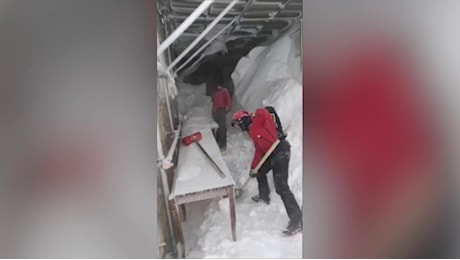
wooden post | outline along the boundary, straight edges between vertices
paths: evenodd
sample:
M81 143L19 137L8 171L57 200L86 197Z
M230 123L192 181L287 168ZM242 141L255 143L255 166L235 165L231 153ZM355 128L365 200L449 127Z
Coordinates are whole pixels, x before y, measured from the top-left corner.
M180 207L181 211L180 209L182 220L183 221L185 222L186 220L186 209L185 204L181 204Z
M231 224L232 234L233 240L235 241L237 240L236 235L236 218L235 207L235 203L234 186L231 186L227 188L227 190L229 199L230 213Z
M182 258L185 258L185 244L183 232L181 225L181 221L178 212L178 208L176 204L176 200L174 199L170 200L170 202L171 207L170 208L172 215L174 223L174 225L176 229L177 236L181 245Z

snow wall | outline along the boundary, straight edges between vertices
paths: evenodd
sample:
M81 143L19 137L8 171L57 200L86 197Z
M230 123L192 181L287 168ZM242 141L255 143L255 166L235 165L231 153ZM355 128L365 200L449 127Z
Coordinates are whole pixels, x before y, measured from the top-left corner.
M284 128L288 133L287 139L291 145L291 154L289 182L290 187L300 205L302 204L302 100L302 71L301 64L302 60L301 43L301 25L300 23L293 26L288 32L273 43L267 46L260 46L251 50L247 56L241 58L232 74L232 78L235 86L235 97L239 101L243 108L251 112L260 107L265 106L273 106L277 112Z

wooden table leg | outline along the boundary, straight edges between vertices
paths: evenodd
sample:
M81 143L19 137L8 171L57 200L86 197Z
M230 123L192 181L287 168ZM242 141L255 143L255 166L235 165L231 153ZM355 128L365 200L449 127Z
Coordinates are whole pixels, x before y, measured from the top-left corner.
M234 186L227 188L228 196L229 196L230 214L231 223L232 235L234 241L236 241L237 240L236 235L236 222L235 205L235 201L234 190Z
M186 209L185 204L181 204L180 207L181 211L180 209L182 220L183 221L185 222L186 220Z
M171 199L173 200L170 200L170 208L172 215L178 238L181 245L182 258L185 258L185 244L183 232L181 224L181 221L178 212L178 207L177 207L175 199Z

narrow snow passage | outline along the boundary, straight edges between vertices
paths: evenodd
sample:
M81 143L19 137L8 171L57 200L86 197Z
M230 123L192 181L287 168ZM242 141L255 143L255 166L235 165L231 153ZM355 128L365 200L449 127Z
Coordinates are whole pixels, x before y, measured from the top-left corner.
M268 176L272 201L270 205L263 203L254 203L250 197L257 194L257 181L253 179L244 193L236 202L237 226L237 241L233 241L231 234L228 199L216 199L187 204L187 219L183 224L187 254L187 258L302 258L302 234L298 234L292 237L284 237L281 232L287 225L289 220L282 202L274 189L272 172ZM241 186L246 180L253 154L253 145L247 134L233 128L228 123L227 140L227 150L223 155L237 186ZM179 91L179 101L185 114L189 116L211 114L211 98L205 95L205 85L193 86L183 83L178 83ZM240 108L239 104L234 104L234 111ZM228 122L231 118L232 112L227 115Z

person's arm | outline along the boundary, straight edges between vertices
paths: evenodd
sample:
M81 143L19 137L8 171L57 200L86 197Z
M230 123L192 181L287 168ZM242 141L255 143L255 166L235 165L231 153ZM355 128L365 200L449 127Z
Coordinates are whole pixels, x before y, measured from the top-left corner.
M261 150L256 147L258 146L255 146L255 149L254 155L251 165L251 170L253 170L257 165L260 161L263 156L263 154ZM255 145L255 141L254 144Z

